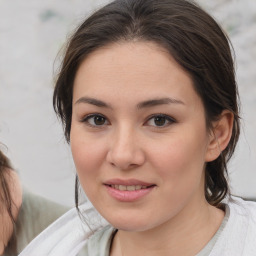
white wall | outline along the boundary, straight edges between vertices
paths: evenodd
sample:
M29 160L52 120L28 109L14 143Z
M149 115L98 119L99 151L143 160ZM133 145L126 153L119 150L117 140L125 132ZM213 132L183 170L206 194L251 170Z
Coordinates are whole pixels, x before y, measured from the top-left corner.
M73 205L74 176L75 172L69 148L64 141L62 129L54 114L52 106L53 78L53 64L56 56L67 36L85 15L104 3L107 0L46 0L42 1L30 0L23 1L17 0L0 0L0 141L9 148L0 147L9 156L20 175L24 185L34 192L64 204ZM256 128L256 40L256 1L250 0L224 1L200 0L204 7L218 19L230 36L235 48L237 60L237 76L241 97L242 104L243 132L236 155L230 166L231 185L234 193L250 197L256 197L256 138L255 134Z

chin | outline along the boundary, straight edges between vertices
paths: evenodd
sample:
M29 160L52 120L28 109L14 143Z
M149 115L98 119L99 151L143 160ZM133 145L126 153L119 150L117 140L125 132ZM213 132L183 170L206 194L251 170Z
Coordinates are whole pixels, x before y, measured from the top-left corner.
M125 216L119 217L121 216L113 218L109 218L107 219L110 224L114 227L119 230L130 232L140 232L145 231L153 227L149 226L149 223L152 224L152 222L151 220L147 220L144 216L140 219L131 216L123 217Z

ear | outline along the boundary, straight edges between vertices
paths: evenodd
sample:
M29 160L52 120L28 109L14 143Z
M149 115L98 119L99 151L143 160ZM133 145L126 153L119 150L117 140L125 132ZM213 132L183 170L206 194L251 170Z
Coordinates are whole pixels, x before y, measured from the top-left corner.
M218 158L221 153L227 146L229 142L232 135L232 131L233 125L234 116L233 113L227 110L224 110L221 114L218 120L213 122L212 127L213 127L210 135L209 136L209 143L206 154L206 159L204 161L209 162L213 161Z

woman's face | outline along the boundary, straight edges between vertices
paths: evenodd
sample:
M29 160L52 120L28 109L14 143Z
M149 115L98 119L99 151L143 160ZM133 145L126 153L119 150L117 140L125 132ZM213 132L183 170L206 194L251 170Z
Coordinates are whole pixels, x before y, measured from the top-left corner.
M200 98L195 91L190 77L165 50L153 43L145 42L123 42L102 48L94 52L85 59L80 66L75 79L73 95L73 111L70 137L72 153L81 185L90 200L103 217L118 229L133 231L149 230L174 221L178 217L191 217L193 211L205 203L204 192L204 170L205 162L210 160L209 151L210 136L207 132L203 104Z

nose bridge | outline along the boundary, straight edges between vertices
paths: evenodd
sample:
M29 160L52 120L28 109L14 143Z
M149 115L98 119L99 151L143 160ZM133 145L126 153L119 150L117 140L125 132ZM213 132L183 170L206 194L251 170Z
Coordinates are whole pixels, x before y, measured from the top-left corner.
M131 166L140 165L144 162L144 157L142 149L138 139L138 131L134 127L124 124L117 127L113 132L111 139L110 148L108 154L108 160L114 165L119 168L124 169L130 168Z
M136 133L134 128L130 126L126 125L119 125L121 126L117 129L116 134L117 135L114 141L117 147L123 148L127 148L127 150L130 147L131 150L134 145L133 144L134 136L136 136Z

